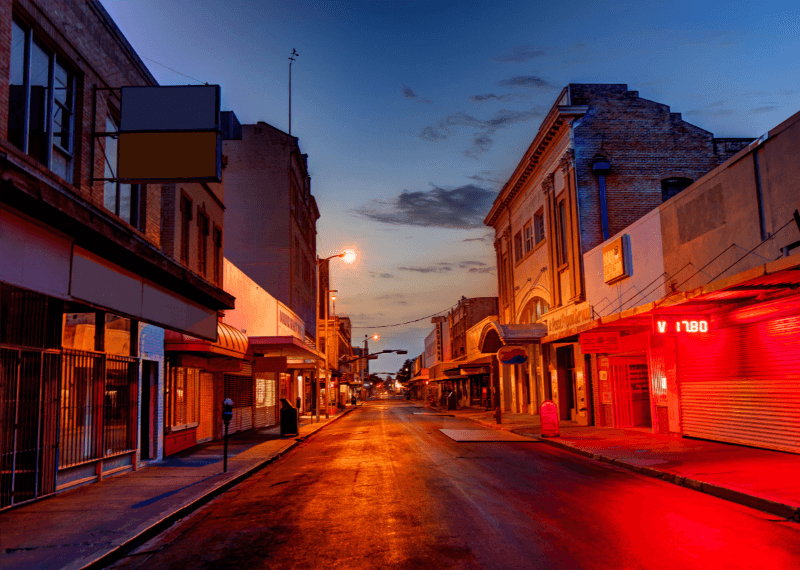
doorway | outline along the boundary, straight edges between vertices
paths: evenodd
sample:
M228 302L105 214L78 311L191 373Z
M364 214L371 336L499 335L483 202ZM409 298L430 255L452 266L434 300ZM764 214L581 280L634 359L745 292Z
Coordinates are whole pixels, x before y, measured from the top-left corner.
M141 408L141 431L139 440L140 444L140 459L143 460L155 458L156 450L156 400L158 381L158 362L144 360L142 363L142 385Z
M559 415L560 420L575 420L576 413L575 406L576 397L575 392L575 367L573 345L560 347L556 348L557 362L558 392Z
M635 355L627 356L610 357L610 368L614 427L652 427L650 407L649 372L646 355Z

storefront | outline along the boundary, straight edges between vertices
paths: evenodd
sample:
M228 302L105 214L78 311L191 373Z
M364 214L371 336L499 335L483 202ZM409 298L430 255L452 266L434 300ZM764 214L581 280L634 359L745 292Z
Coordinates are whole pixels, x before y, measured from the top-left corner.
M234 400L234 417L229 428L231 433L251 428L253 424L253 392L252 357L248 355L248 341L245 335L231 326L217 322L217 341L212 342L168 331L165 336L166 371L164 429L164 455L171 455L200 443L221 437L221 404L226 397Z

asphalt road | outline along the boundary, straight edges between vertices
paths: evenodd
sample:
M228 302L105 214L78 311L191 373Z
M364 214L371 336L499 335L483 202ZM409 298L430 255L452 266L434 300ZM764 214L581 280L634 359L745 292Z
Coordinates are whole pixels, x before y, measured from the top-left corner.
M653 568L676 569L800 569L800 525L703 494L555 449L534 441L519 443L459 443L442 434L438 429L479 429L478 424L450 417L427 415L410 401L372 401L313 436L277 462L183 520L115 565L119 568L491 568L604 569Z

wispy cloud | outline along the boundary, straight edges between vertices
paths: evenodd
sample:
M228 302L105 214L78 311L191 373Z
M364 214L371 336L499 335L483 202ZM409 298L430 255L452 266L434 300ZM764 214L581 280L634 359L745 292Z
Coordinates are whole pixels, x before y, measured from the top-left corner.
M388 273L384 273L374 272L370 271L369 273L370 277L374 278L389 279L395 278L396 276L392 274Z
M750 114L759 114L771 112L779 110L779 107L775 105L768 105L754 108L749 111Z
M404 97L404 98L413 100L419 103L432 103L432 101L428 99L419 97L420 96L416 95L412 89L404 85L401 91Z
M388 294L381 295L374 298L376 300L393 300L405 298L405 294L401 293L386 293Z
M503 184L504 180L498 178L492 175L493 173L487 169L476 174L466 177L469 179L478 182L487 182L495 184Z
M416 272L421 273L445 273L453 270L452 266L447 265L438 265L419 267L400 267L397 269L404 271Z
M450 189L435 186L429 191L404 191L394 199L387 201L374 200L352 211L354 215L384 224L461 229L483 228L483 219L495 197L495 192L470 184Z
M526 76L515 76L505 80L498 82L498 86L513 88L521 87L539 89L553 89L555 85L553 85L539 76L531 75Z
M717 101L708 104L700 108L691 110L685 113L689 116L727 116L735 114L732 109L724 108L725 101Z
M473 267L469 269L469 273L473 273L488 274L494 273L494 268L492 267Z
M512 94L507 94L499 95L492 93L475 95L468 97L468 99L473 102L479 103L491 100L494 100L504 102L511 101L519 97Z
M490 232L482 236L473 238L468 238L461 240L464 242L469 242L476 241L484 243L489 243L493 240L494 236L494 232Z
M538 107L524 111L515 111L503 109L497 111L494 116L488 119L479 119L463 112L459 112L449 115L441 120L435 125L425 127L419 135L421 139L431 142L437 142L449 138L461 127L475 129L472 146L464 151L465 155L474 158L478 158L490 148L494 140L494 136L497 131L515 124L522 123L543 115L543 111Z
M495 61L506 63L523 63L532 59L546 55L547 52L542 48L535 47L530 44L526 44L512 47L510 51L492 58Z

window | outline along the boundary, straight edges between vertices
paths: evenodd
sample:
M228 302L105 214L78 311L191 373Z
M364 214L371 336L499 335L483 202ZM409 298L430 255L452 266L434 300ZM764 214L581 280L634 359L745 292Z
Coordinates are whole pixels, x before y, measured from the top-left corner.
M533 249L533 242L532 227L530 222L525 224L523 229L524 243L524 250L525 254L526 254Z
M121 183L115 180L117 175L118 153L118 138L119 122L113 116L107 116L106 121L106 132L110 134L104 138L104 207L138 229L144 232L146 187L142 185Z
M8 133L9 141L68 182L72 182L72 174L75 98L75 76L58 56L37 41L29 28L12 20Z
M213 233L214 261L214 281L217 285L221 285L222 281L223 263L222 236L222 230L218 227L215 226Z
M515 262L520 261L523 256L523 246L522 231L515 233L514 240L514 256Z
M299 276L301 271L301 264L300 260L301 252L300 243L296 236L294 242L294 273Z
M533 220L534 222L534 241L535 245L537 245L545 240L544 214L541 208L534 216Z
M558 265L560 266L567 263L567 245L566 222L566 205L564 200L561 200L558 204L557 210L558 220Z
M207 245L209 233L209 218L203 212L198 212L198 248L197 252L198 258L198 273L206 277L207 267Z
M661 181L662 195L662 202L665 202L679 193L692 184L692 179L677 177L673 178L668 178Z
M182 195L180 199L181 227L180 261L185 265L188 265L189 257L190 223L192 219L192 203L190 199Z
M166 396L167 426L174 430L197 426L199 422L199 370L194 368L170 367L168 373L168 380L166 388Z

